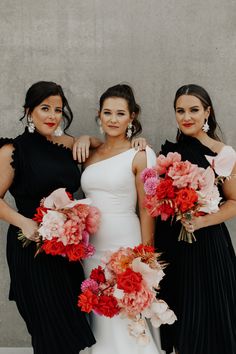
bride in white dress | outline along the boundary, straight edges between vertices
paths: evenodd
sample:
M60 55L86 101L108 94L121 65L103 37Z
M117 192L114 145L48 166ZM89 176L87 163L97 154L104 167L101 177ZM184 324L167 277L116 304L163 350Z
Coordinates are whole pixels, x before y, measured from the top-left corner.
M101 212L101 221L99 232L90 239L97 251L94 256L84 261L85 275L89 276L91 270L101 264L101 259L106 251L114 251L121 247L134 246L140 243L147 244L153 244L154 224L153 220L142 206L144 195L143 186L139 176L144 168L154 165L156 157L154 152L148 147L143 151L138 151L131 147L130 138L141 131L141 125L137 118L140 109L136 102L131 88L127 85L117 85L108 89L100 98L99 124L105 135L105 142L91 153L85 165L85 170L82 175L81 186L86 196L92 200L93 205L99 208ZM91 323L93 332L97 342L92 348L82 351L82 353L97 354L161 354L151 334L149 345L143 346L137 344L135 338L128 334L128 320L118 317L108 318L93 314ZM138 203L139 218L135 212Z

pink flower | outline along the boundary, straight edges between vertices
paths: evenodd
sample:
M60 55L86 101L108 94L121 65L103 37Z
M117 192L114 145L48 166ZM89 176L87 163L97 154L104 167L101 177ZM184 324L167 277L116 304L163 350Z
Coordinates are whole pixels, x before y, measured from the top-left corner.
M171 166L176 162L180 162L181 160L181 155L176 152L169 152L167 155L167 156L162 155L162 154L157 157L157 163L155 167L156 170L159 175L165 174L168 170L170 166Z
M43 206L47 208L54 209L59 209L64 207L71 201L66 192L65 188L59 188L51 193L48 197L44 198L43 202Z
M89 213L86 219L86 228L89 234L93 234L97 232L99 225L100 217L100 213L98 209L94 207L90 207L89 209Z
M46 214L43 217L42 222L38 230L39 234L42 238L44 240L50 240L54 237L56 237L60 238L60 235L62 235L64 231L64 223L66 219L65 215L64 214L57 211L49 210L48 210Z
M123 272L128 268L132 261L135 257L135 255L132 249L130 248L121 248L116 252L112 253L108 262L107 265L108 270L112 273L114 273L117 275Z
M144 190L147 195L155 195L157 186L159 181L156 177L152 177L147 179L146 180L144 184Z
M153 168L146 168L142 171L141 175L141 179L143 183L145 183L147 179L152 178L158 177L157 176L157 171Z
M173 180L173 185L180 189L180 188L189 187L195 189L197 189L199 182L202 178L202 171L205 169L200 169L198 166L193 164L188 161L180 161L182 162L175 163L170 168L168 172L168 176Z
M89 278L85 280L84 280L81 285L81 289L83 293L84 292L87 290L91 290L93 293L97 293L99 288L98 283L94 280Z
M85 258L88 258L92 256L92 254L93 256L95 252L95 248L92 244L88 244L86 247L85 252Z
M137 315L141 312L142 312L147 306L148 308L155 298L155 292L150 290L147 286L143 283L140 291L128 294L129 293L125 293L122 299L118 300L118 304L121 308L121 313L125 314L129 317L133 317Z

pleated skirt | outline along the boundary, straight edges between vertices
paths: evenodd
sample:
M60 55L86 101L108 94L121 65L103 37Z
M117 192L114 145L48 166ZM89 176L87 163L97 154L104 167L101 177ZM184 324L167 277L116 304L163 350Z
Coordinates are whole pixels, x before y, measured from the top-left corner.
M17 233L18 229L11 225L8 232L7 247L7 259L9 267L11 283L10 288L9 299L15 301L18 309L25 322L32 339L32 345L34 350L34 354L78 354L79 351L94 344L95 340L88 324L85 314L81 312L77 306L77 299L80 292L80 286L84 276L82 265L79 263L70 262L66 259L60 256L52 256L41 253L34 257L35 253L35 244L33 243L23 249L21 242L17 238Z
M178 319L175 324L171 326L167 325L161 326L161 333L162 349L171 354L175 346L179 354L236 354L236 291L235 254L226 225L222 224L202 229L195 232L197 242L191 244L177 241L179 229L175 228L169 229L168 235L168 225L159 227L156 243L157 248L163 252L162 256L169 264L165 271L166 275L161 283L160 297L164 298L176 314Z

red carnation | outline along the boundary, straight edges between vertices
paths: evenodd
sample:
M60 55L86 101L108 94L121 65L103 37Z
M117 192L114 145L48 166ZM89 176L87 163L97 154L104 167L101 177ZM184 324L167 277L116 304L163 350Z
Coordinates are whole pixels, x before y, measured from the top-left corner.
M82 308L80 309L85 312L90 313L93 309L98 303L98 299L97 297L91 290L87 289L86 291L79 295L78 302L78 306Z
M94 310L99 314L101 314L107 317L112 317L119 313L120 310L119 309L117 301L115 297L111 295L107 296L108 295L101 295L99 298L98 304L94 307Z
M41 249L45 251L46 254L57 255L61 255L65 253L65 247L62 242L58 242L56 237L51 240L46 240L44 241L42 247L41 245Z
M100 266L98 266L98 267L92 270L90 276L90 278L98 282L99 283L105 283L106 280L103 268Z
M191 188L184 188L175 193L177 194L176 199L176 204L179 210L183 213L194 207L198 200L198 196L195 190Z
M126 293L130 293L135 292L140 290L141 288L142 275L138 272L134 272L132 269L128 268L127 268L125 272L122 273L117 275L117 288L120 289L124 290Z

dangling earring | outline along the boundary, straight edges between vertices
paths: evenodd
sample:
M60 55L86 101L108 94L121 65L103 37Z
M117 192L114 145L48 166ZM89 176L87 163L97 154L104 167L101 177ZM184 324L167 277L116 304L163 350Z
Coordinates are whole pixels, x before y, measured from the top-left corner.
M29 133L34 133L35 127L35 125L34 124L31 116L29 116L28 119L27 126Z
M129 140L131 138L133 134L132 130L133 126L132 122L129 122L126 133L126 136Z
M208 122L207 118L206 120L205 118L205 122L203 126L202 125L202 129L206 134L208 132L210 128Z
M98 122L99 128L99 130L102 135L104 134L104 132L100 118Z
M62 136L63 132L63 131L60 125L59 125L54 132L53 136L54 135L55 136L59 136L57 137Z

